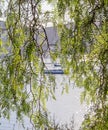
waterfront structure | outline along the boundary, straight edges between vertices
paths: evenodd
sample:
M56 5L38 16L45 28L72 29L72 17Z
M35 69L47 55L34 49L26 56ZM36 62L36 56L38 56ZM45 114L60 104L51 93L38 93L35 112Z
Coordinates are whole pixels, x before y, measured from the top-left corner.
M55 46L56 46L60 47L58 46L59 40L59 39L56 27L46 27L45 29L47 36L50 47L51 50L54 50ZM1 40L6 41L7 37L7 35L6 37L7 31L5 23L3 20L0 20L0 39L3 39ZM45 50L47 48L47 44L44 44L43 49Z
M45 29L47 37L48 43L45 41L44 41L45 40L41 38L44 38L40 36L42 35L38 35L38 37L35 33L34 36L35 34L35 39L37 39L38 44L40 44L42 40L45 42L44 43L43 45L42 43L42 48L43 52L45 52L43 55L44 59L49 58L51 59L50 56L48 49L49 50L53 51L51 52L56 51L56 49L60 50L59 38L56 27L46 27ZM7 37L7 31L6 26L4 21L0 21L0 36L1 42L6 43L8 35ZM49 69L45 69L45 74L63 74L63 72L62 68L59 67L59 70L56 66L53 68ZM9 51L11 51L11 47L6 48L8 47L5 48ZM0 57L3 57L4 55L5 54L1 54ZM21 49L22 53L23 51L23 46ZM44 33L42 32L41 31L43 30L41 30L40 29L40 33ZM49 62L51 63L52 61L50 60ZM36 53L37 55L37 52ZM54 67L54 64L53 65Z

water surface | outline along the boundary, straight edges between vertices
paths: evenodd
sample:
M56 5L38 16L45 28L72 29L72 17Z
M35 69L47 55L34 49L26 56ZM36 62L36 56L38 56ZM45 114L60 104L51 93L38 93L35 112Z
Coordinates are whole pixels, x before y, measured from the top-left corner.
M74 114L75 124L75 130L78 130L80 126L83 119L84 113L86 113L86 105L80 103L80 94L82 91L82 89L75 87L73 82L69 84L69 93L64 92L64 94L62 94L63 83L64 84L69 81L68 80L67 76L61 75L56 75L56 89L55 93L56 97L56 100L50 99L49 100L47 103L47 105L48 109L52 116L53 117L55 117L56 121L57 122L62 123L69 122ZM20 123L16 122L16 115L15 113L11 113L11 117L9 121L3 118L0 119L0 130L24 130L24 129ZM25 119L25 125L27 130L32 130L32 126L29 121L27 117Z

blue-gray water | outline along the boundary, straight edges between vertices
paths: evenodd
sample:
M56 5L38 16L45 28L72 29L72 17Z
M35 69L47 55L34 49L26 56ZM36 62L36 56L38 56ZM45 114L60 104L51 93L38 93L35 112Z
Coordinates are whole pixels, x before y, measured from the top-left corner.
M56 84L57 82L56 89L56 101L51 99L48 101L47 105L48 109L53 117L54 115L55 117L57 122L64 123L69 121L74 114L75 122L75 130L78 130L80 126L83 119L84 112L85 114L86 112L86 105L84 104L81 105L80 102L80 94L82 90L83 89L81 89L74 87L73 81L70 85L69 89L69 93L64 93L63 95L61 94L63 85L61 84L67 82L67 77L62 75L56 75ZM16 117L15 113L11 113L11 117L10 121L7 120L3 118L0 119L0 130L24 130L24 129L21 124L16 122ZM26 128L29 128L26 130L32 130L32 126L27 118L25 118L25 124Z

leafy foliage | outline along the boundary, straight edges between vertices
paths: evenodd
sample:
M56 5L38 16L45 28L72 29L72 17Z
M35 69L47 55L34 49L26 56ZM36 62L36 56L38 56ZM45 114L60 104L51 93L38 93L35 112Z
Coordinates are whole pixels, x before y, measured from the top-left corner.
M0 111L4 116L9 118L9 114L10 110L16 110L19 118L22 118L22 113L31 117L31 121L34 125L35 129L37 127L44 129L45 124L49 125L48 124L46 115L44 114L46 111L46 107L45 103L49 96L55 99L54 92L54 87L55 83L52 76L46 77L43 73L43 67L45 66L43 57L48 51L54 60L58 55L61 61L64 66L66 73L71 75L70 78L71 80L75 80L76 85L85 89L81 95L81 101L86 100L89 104L93 104L90 111L82 124L82 130L92 130L100 129L98 130L108 129L107 116L108 118L108 51L108 4L107 0L81 0L83 1L75 0L58 0L55 2L52 0L48 0L49 3L54 3L56 8L54 14L57 18L51 18L57 20L54 20L54 26L56 23L59 33L60 40L60 44L61 50L56 54L50 50L47 36L41 20L41 0L27 0L29 1L21 0L10 0L8 7L7 14L7 20L6 24L8 31L9 40L8 42L9 48L7 49L5 43L0 42L0 46L4 48L9 51L4 52L2 49L4 56L0 61L0 72L1 76L0 83L0 91L1 93L0 98L2 99L0 103ZM44 44L48 46L47 50L43 49ZM68 88L66 85L66 92L68 92Z
M34 129L40 129L38 128L44 129L45 125L48 121L48 120L45 114L47 112L46 103L49 97L55 98L54 95L54 86L55 88L54 78L46 76L43 72L43 68L45 67L44 60L43 58L46 53L50 52L49 44L45 29L41 22L39 15L41 13L40 11L40 7L41 1L39 0L38 1L32 0L25 1L17 0L10 0L8 6L7 13L6 26L8 34L8 37L6 42L1 42L1 48L0 48L2 51L0 62L0 72L1 76L0 81L0 93L1 91L0 100L0 110L1 116L7 117L9 119L10 115L10 111L16 111L18 120L23 120L23 115L30 117L30 120L34 127ZM47 46L47 50L44 49L44 46ZM6 52L2 49L3 48L5 48ZM51 82L52 80L53 78L53 82Z
M61 46L61 50L60 54L62 58L61 57L61 62L65 67L71 75L71 79L74 79L77 86L85 88L82 94L81 95L81 101L86 101L90 104L92 104L91 110L87 117L84 121L82 125L82 129L85 130L94 129L92 130L100 129L98 130L108 129L107 122L107 114L108 108L107 110L108 104L107 105L108 97L108 57L108 32L108 27L107 29L108 21L108 17L107 13L108 11L108 7L107 9L108 3L105 1L91 1L93 0L74 1L58 0L57 3L58 12L60 13L59 16L62 20L63 18L62 23L58 24L58 27L60 36ZM66 20L65 16L68 11L68 19L66 24Z

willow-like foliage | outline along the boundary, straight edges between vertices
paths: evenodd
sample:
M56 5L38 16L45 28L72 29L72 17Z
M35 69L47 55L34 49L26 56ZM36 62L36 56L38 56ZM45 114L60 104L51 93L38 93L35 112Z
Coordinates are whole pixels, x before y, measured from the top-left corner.
M107 130L108 128L108 1L106 0L58 0L57 3L56 7L58 14L59 19L61 19L58 23L58 28L60 36L60 40L61 50L60 54L61 56L61 63L65 66L66 70L66 72L70 74L71 75L71 79L74 80L77 86L84 88L84 90L82 94L81 95L81 101L87 101L87 103L92 105L83 123L82 124L82 130Z
M87 101L87 103L92 105L82 124L81 130L108 130L108 1L106 0L48 0L49 3L55 4L54 18L52 18L58 29L60 40L60 49L57 55L51 56L55 59L56 56L59 56L62 65L66 68L65 73L69 74L70 80L74 80L77 86L84 88L84 90L81 96L81 101ZM41 21L41 0L10 0L9 3L7 13L7 19L6 23L9 39L7 43L2 45L0 41L2 54L5 53L0 60L0 72L1 76L0 81L0 110L0 114L8 117L11 110L16 110L19 118L24 114L29 116L35 128L39 128L44 129L46 124L48 126L49 124L47 120L45 103L49 96L55 98L53 93L54 87L54 82L53 77L47 77L43 74L43 70L44 64L43 56L48 52L52 55L53 54L50 49L46 32ZM45 51L43 48L45 44L48 47ZM9 47L7 49L7 44Z
M33 125L34 129L40 129L38 128L44 129L44 127L49 125L47 115L46 101L47 101L49 96L50 97L56 98L54 96L54 90L55 84L54 80L52 76L48 77L43 72L44 66L45 68L44 60L44 56L49 53L51 53L47 36L46 31L42 23L40 18L41 12L41 0L26 0L28 1L22 0L10 0L8 4L7 15L6 19L7 39L5 42L1 41L1 45L0 72L0 107L0 114L5 117L10 118L10 112L12 111L16 111L18 120L23 120L23 115L25 115L29 117L31 122Z

